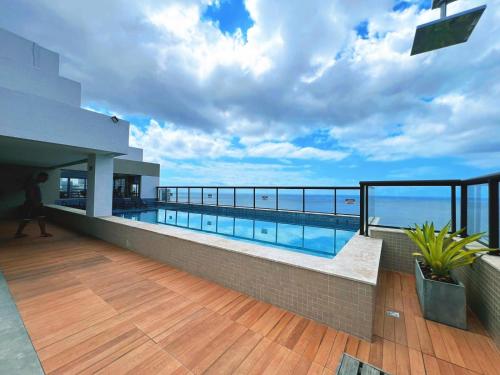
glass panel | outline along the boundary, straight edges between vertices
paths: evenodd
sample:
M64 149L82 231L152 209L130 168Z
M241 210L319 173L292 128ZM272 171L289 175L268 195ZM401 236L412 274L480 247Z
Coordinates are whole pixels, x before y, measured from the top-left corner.
M303 207L302 208L303 202L302 189L280 189L278 192L278 199L279 209L283 210L302 211Z
M68 198L68 187L69 183L68 178L60 178L59 190L60 192L60 198Z
M467 230L468 234L472 234L480 232L486 232L482 239L486 244L489 240L488 231L489 231L488 202L488 184L480 184L476 185L468 186L467 199Z
M174 188L167 188L165 191L166 195L163 200L167 201L168 202L176 202L177 198L176 197L176 189Z
M337 214L359 215L360 211L360 195L359 190L350 190L338 189L336 195L336 210Z
M256 208L276 209L276 189L256 189L256 193L255 202Z
M252 207L253 209L253 189L236 189L236 206L239 207Z
M203 190L203 204L206 205L216 205L216 189L214 188L208 188Z
M219 195L218 197L219 201L218 205L221 206L233 206L233 198L234 192L232 188L219 188Z
M312 212L333 213L334 207L334 191L330 189L305 189L305 210Z
M201 204L201 188L191 188L190 191L190 203L193 204Z
M188 189L186 188L178 188L178 203L188 203Z
M139 184L135 183L134 182L131 186L131 193L132 197L139 197Z
M433 222L435 226L438 230L451 221L451 188L448 186L439 186L435 187L431 186L410 186L408 187L370 187L368 191L368 199L369 219L371 224L375 224L398 227L412 227L416 224L421 225L426 222Z
M80 178L71 178L70 181L70 197L73 198L85 197L86 195L86 179Z

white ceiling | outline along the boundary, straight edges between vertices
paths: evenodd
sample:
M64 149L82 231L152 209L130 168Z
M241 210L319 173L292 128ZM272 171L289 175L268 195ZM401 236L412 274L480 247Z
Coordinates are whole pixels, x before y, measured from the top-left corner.
M96 153L96 151L83 148L74 147L50 143L34 141L16 138L0 136L0 164L9 164L38 167L43 168L51 168L79 163L87 159L89 154Z

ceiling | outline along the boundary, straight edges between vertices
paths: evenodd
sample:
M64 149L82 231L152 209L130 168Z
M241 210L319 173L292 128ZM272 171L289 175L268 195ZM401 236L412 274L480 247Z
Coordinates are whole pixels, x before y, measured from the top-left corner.
M8 164L37 167L40 168L52 168L66 166L83 162L87 159L89 154L96 153L96 151L82 148L44 142L33 141L24 139L0 136L0 164Z

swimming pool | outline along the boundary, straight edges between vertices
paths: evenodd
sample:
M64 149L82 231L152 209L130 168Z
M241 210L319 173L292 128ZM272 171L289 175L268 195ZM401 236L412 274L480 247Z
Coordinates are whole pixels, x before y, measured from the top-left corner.
M257 243L276 248L327 258L333 258L353 236L357 228L347 222L340 224L326 221L319 225L316 220L313 224L302 217L295 215L287 218L282 215L273 219L271 214L264 218L247 215L228 214L226 210L223 214L211 212L195 212L185 209L156 208L142 211L118 212L114 213L115 216L143 222L181 227L191 230L213 234L218 236L231 237L237 240Z

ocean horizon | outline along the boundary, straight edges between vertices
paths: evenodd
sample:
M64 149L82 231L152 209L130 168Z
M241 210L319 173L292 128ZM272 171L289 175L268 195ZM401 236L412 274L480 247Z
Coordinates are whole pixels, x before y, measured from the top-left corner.
M381 225L399 227L412 227L416 224L422 224L426 222L433 222L438 229L451 222L452 216L451 197L435 196L402 196L380 195L371 194L369 198L368 207L369 216L377 219L377 223ZM332 192L319 193L315 190L306 190L305 199L305 211L324 213L334 213L336 208L336 214L359 215L359 194L347 194L342 190L337 190L336 201ZM469 199L469 207L475 207L470 210L468 216L469 224L476 232L488 230L488 202L487 198ZM302 190L291 192L279 193L278 202L278 208L282 210L303 211ZM276 207L276 194L273 188L256 192L255 203L256 208L272 209ZM253 193L245 189L239 189L235 201L237 207L253 207ZM218 202L219 206L233 206L233 190L220 188ZM204 204L211 205L217 205L216 191L204 191ZM190 202L194 204L201 204L201 189L196 190L192 189L190 196ZM188 192L179 190L178 203L188 203ZM456 215L457 229L460 225L460 197L457 197L456 206ZM176 202L175 192L173 192L170 201Z

